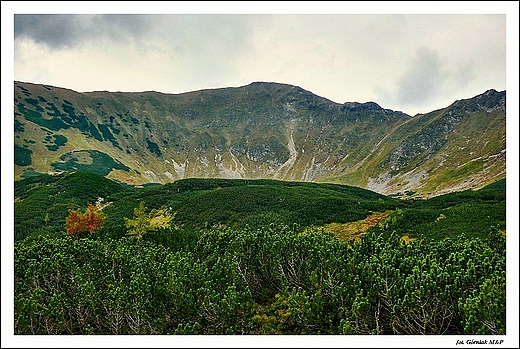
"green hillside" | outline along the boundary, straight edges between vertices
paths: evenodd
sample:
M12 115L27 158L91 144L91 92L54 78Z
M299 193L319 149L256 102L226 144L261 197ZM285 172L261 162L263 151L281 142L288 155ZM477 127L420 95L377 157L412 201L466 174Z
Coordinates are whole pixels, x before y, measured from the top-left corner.
M458 100L445 108L413 116L383 108L374 102L338 104L295 86L259 81L243 87L196 91L181 94L101 92L80 93L62 88L16 81L14 85L14 334L19 335L170 335L178 334L247 335L297 334L352 335L504 335L506 331L506 207L505 91L489 90L470 99Z
M166 185L137 188L123 185L86 170L52 176L48 175L37 175L15 182L15 236L17 240L36 232L62 232L69 209L83 208L89 203L102 202L107 217L106 226L123 226L125 218L132 218L135 209L142 200L149 209L159 209L168 207L176 213L174 224L198 229L218 225L238 227L257 227L281 224L308 226L333 222L347 222L364 218L373 210L389 210L404 204L399 200L388 198L382 195L364 189L342 185L266 180L196 179L180 180Z
M406 235L412 238L418 238L441 239L447 237L453 237L461 235L476 236L483 238L487 238L491 232L498 231L505 235L506 229L506 203L505 178L476 191L469 190L447 194L424 200L414 200L404 209L399 209L381 222L373 229L377 231L396 233L401 236Z
M480 190L456 192L425 200L400 200L359 188L341 185L267 180L187 179L168 184L137 188L123 185L91 172L78 171L56 175L37 175L15 182L14 307L14 333L18 335L137 335L209 334L258 335L278 334L379 335L393 334L410 335L500 335L506 332L506 272L505 215L505 180L495 182ZM81 211L88 203L95 201L105 216L104 226L85 235L69 236L64 232L68 208ZM360 220L371 221L377 212L386 213L357 240L347 239L328 230L328 223L356 226ZM143 226L157 219L167 222L165 212L171 212L174 219L168 224L147 230L140 238L129 234L128 220L136 222L140 203L145 203Z
M129 191L131 189L97 174L87 171L69 172L53 176L41 174L32 176L19 181L14 182L14 231L15 241L33 234L42 233L63 232L69 209L83 209L89 202L94 203L101 198L107 198L116 193Z
M389 212L389 216L371 229L387 235L393 233L403 236L440 239L464 234L477 237L485 238L493 227L505 233L505 178L479 190L469 190L447 194L428 199L405 200L389 197L361 188L335 184L279 181L275 180L195 179L179 180L173 183L140 188L123 185L86 170L52 176L48 175L37 175L15 182L15 239L19 240L37 232L62 232L69 209L83 209L89 203L99 202L106 216L105 226L119 227L124 235L125 218L132 218L136 207L142 202L150 210L168 209L176 214L171 224L181 227L198 230L218 226L225 226L239 229L297 225L299 229L324 226L331 223L345 224L362 220L377 212Z
M161 198L158 192L175 193L176 188L186 185L182 180L172 185L166 185L160 190L150 190L142 194L141 198L151 205L155 202L163 201L177 213L175 222L183 226L198 228L220 225L239 227L259 227L278 224L307 226L332 222L349 222L364 218L373 210L386 210L401 205L398 200L386 198L382 195L365 190L346 186L275 181L269 180L252 180L248 181L236 180L196 180L191 190L180 195L174 195L167 201ZM107 212L118 209L118 205L114 204ZM208 184L215 188L209 189Z

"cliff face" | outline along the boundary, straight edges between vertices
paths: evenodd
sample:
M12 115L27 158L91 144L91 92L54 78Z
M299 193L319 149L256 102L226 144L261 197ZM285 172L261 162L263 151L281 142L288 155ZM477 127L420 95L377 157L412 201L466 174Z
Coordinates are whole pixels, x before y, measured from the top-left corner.
M33 172L54 172L67 170L86 169L129 184L164 183L187 177L268 178L297 181L334 182L367 188L383 194L416 195L436 195L455 190L480 187L505 176L505 92L489 91L470 99L457 101L443 109L413 116L383 108L374 102L337 104L298 87L284 84L256 82L243 87L196 91L176 95L153 92L131 93L99 92L80 93L52 86L15 82L14 114L15 118L15 179Z

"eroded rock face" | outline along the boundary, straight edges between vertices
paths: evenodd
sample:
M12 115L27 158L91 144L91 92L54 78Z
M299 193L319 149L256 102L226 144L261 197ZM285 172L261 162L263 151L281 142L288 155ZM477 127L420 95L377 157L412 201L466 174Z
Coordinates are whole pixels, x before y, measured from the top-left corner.
M174 95L154 92L126 93L95 92L81 93L52 86L15 82L15 176L20 177L26 171L47 172L80 169L88 169L127 183L140 184L152 181L164 183L191 177L274 178L285 180L337 182L373 189L382 193L414 192L421 193L447 191L450 187L478 187L498 178L505 178L505 92L489 91L470 99L456 101L447 108L413 116L383 108L374 102L337 104L298 87L283 84L258 82L242 87L197 91ZM85 158L78 158L76 154L96 154Z

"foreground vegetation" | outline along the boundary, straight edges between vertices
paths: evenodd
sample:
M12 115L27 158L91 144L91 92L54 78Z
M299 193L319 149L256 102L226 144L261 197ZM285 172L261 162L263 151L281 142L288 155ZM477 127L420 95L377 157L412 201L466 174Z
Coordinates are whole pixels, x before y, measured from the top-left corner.
M228 228L196 232L164 228L141 241L131 237L96 237L73 239L62 236L38 236L15 244L15 334L505 334L505 239L497 235L487 241L462 237L433 242L421 240L406 245L397 238L383 239L381 235L367 234L357 243L343 242L330 233L315 231L302 234L287 228L240 231ZM117 232L103 231L116 236Z
M84 173L74 174L29 179L15 186L15 235L17 221L22 227L14 246L14 334L434 334L506 334L506 307L505 180L478 191L463 192L419 202L390 199L375 193L352 187L267 181L187 180L168 185L136 190ZM35 230L36 220L24 225L24 218L30 219L28 202L36 205L35 197L55 201L52 207L35 206L34 212L50 216ZM90 220L96 224L72 225L83 217L98 217L99 212L91 205L80 212L99 196L106 199L95 207L102 210L102 219ZM472 212L473 204L488 212L464 218L464 206ZM338 226L349 234L337 233ZM268 195L277 195L271 202Z

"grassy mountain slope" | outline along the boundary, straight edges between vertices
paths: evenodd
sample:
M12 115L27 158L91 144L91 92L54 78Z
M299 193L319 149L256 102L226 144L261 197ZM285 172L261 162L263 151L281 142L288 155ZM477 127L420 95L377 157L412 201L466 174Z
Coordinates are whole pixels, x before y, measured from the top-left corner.
M450 106L424 115L418 115L390 135L386 142L390 152L378 152L359 165L358 168L364 168L367 173L375 172L378 167L381 173L375 178L367 178L366 187L376 191L384 191L389 187L397 189L393 192L417 191L428 196L432 194L439 195L448 192L480 187L497 179L505 177L505 94L491 90L471 99L457 101Z
M83 169L129 184L166 183L185 178L229 178L252 179L266 178L294 181L333 182L366 188L384 194L427 196L482 186L505 176L505 93L492 90L470 99L457 101L447 108L412 117L402 113L382 108L374 102L338 104L295 86L285 84L256 82L243 87L196 91L182 94L101 92L81 93L52 86L15 82L15 178L27 177L35 172L50 173Z

